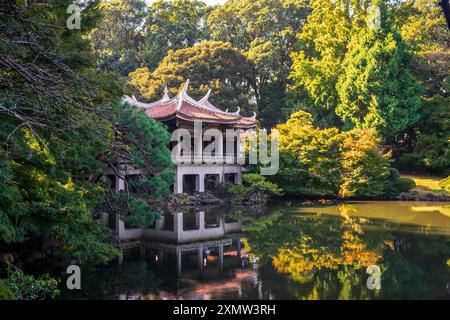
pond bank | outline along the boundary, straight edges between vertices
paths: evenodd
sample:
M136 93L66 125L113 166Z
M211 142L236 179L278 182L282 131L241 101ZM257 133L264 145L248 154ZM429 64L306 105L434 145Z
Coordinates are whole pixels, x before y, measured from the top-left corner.
M188 207L193 207L213 205L226 205L228 204L246 206L264 206L273 202L280 202L281 199L287 203L294 202L298 202L304 205L333 205L348 201L402 201L416 201L439 202L450 202L450 196L443 194L439 194L428 192L419 192L415 190L400 193L397 197L391 199L380 199L366 198L350 199L328 198L308 198L302 199L286 197L287 198L277 198L279 197L270 198L264 194L256 194L248 199L234 199L230 197L220 198L209 192L189 194L173 194L168 197L159 205L166 210L173 210L177 208Z
M171 210L182 207L191 207L213 205L223 205L230 204L246 206L263 205L267 204L268 196L262 193L256 193L252 194L249 198L243 199L235 199L231 197L218 197L211 192L207 191L201 193L197 192L192 194L182 193L184 194L172 194L167 197L160 205L165 209Z

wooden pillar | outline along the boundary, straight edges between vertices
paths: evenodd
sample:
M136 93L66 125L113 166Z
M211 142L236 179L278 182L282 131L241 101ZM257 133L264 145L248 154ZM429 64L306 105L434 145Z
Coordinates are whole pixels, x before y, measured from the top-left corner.
M174 223L175 239L178 240L182 239L183 235L183 213L181 212L177 212L175 213L174 214Z
M219 262L220 270L223 270L224 255L224 251L223 244L220 244L219 247Z
M163 263L164 257L164 253L162 249L159 249L157 252L157 258L158 256L157 263Z
M202 163L203 149L203 144L202 133L203 135L202 128L202 122L200 121L194 121L194 159L193 163L197 164L201 164ZM202 192L204 191L199 191Z
M199 211L198 213L199 229L200 230L204 230L205 228L205 211Z
M116 175L115 184L115 189L116 193L120 193L118 192L125 190L125 184L124 180L120 178L117 176Z
M242 184L242 173L240 172L238 173L236 173L235 176L235 184L240 184L238 185Z
M178 248L176 252L177 268L177 273L179 277L181 275L182 267L182 251L179 249Z
M198 266L199 270L202 270L203 268L203 247L201 246L199 247L198 248Z
M239 263L241 260L241 247L240 238L239 236L236 240L236 246L237 256Z
M222 134L217 136L218 140L216 145L218 149L214 151L216 151L216 153L215 162L218 164L223 164L224 162L224 158L223 137L223 132Z
M203 174L199 174L198 176L197 174L198 181L197 179L198 183L197 185L198 187L197 191L200 192L205 192L205 175Z
M175 180L174 189L174 193L182 193L184 192L183 187L183 174L181 173L177 170Z

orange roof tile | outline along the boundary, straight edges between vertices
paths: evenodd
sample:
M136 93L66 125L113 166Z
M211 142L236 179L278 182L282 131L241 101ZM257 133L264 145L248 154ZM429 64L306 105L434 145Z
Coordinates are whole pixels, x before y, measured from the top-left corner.
M240 110L233 112L223 111L211 104L208 100L210 90L205 97L198 101L196 101L190 97L186 93L189 82L188 80L181 92L177 94L174 98L170 99L167 94L167 90L165 90L165 95L161 100L151 103L143 103L138 101L133 97L131 98L125 95L124 100L129 103L138 107L146 109L146 114L151 118L163 121L176 117L187 120L199 120L209 122L214 122L235 124L241 127L253 127L257 125L256 114L252 117L244 117L239 114Z

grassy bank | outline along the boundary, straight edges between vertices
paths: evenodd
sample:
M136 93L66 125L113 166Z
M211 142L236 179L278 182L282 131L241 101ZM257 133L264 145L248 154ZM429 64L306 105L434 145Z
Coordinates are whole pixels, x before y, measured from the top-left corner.
M450 195L450 193L445 191L440 187L439 183L444 177L429 176L402 174L401 176L405 178L410 178L414 180L416 187L412 190L414 190L421 194L425 194L430 193L438 195Z

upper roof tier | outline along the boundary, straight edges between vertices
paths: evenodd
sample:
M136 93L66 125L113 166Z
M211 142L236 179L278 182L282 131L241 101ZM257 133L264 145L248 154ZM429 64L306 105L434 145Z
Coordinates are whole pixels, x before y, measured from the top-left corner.
M155 120L166 121L175 118L191 121L200 120L200 121L216 123L233 124L237 127L248 128L255 127L257 123L256 114L251 117L245 117L240 114L240 107L234 112L223 111L211 104L208 100L211 90L200 100L196 101L187 94L187 90L189 83L189 78L183 88L175 97L171 98L168 96L168 92L166 88L162 99L151 103L146 103L140 102L134 97L125 96L123 100L137 107L146 109L146 114Z

